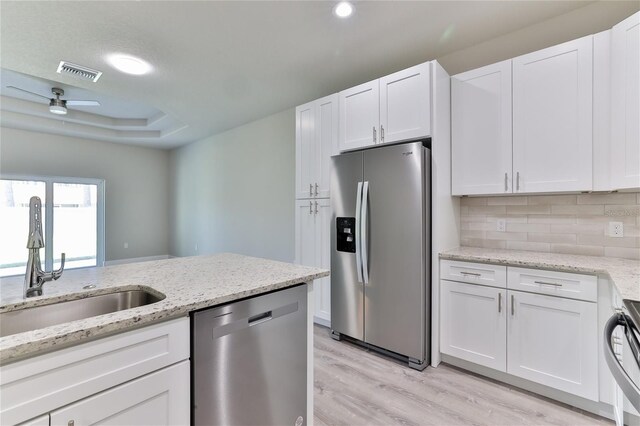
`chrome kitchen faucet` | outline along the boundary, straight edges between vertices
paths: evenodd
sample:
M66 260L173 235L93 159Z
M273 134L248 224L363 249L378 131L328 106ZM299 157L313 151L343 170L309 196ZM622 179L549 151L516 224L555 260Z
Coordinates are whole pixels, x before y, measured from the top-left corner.
M29 232L27 246L29 253L25 276L24 289L24 294L26 298L36 296L40 296L43 292L42 287L45 282L59 279L63 272L65 263L65 252L61 256L61 266L58 270L47 272L42 270L39 253L41 248L45 247L44 240L42 234L41 207L41 201L39 197L34 196L30 198L29 213L30 218L29 227Z

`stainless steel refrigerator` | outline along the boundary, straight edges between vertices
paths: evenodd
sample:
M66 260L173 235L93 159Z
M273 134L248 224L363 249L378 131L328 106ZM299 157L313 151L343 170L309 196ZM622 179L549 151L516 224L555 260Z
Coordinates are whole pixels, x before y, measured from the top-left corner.
M337 339L347 336L367 346L406 360L412 368L423 369L429 364L430 318L430 158L429 140L379 147L339 155L332 158L331 199L333 214L331 237L331 316L332 336Z

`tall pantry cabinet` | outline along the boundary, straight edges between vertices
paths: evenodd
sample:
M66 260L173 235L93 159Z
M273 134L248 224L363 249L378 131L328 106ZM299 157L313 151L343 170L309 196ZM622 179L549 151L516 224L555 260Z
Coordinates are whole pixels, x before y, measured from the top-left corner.
M331 155L338 153L338 95L334 94L296 107L296 151L295 252L295 262L304 265L330 269L330 226L331 216L330 189ZM314 288L315 305L314 310L314 321L330 327L330 276L315 281Z

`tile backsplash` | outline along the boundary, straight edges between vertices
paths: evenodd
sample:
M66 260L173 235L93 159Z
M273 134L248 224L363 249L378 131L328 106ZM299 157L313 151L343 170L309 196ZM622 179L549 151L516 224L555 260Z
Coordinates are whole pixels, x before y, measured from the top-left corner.
M548 252L640 259L640 193L615 193L605 194L592 194L483 197L462 197L461 202L461 246L496 248ZM623 237L612 237L609 233L609 222L623 222ZM506 231L498 231L498 220L504 220L506 224Z

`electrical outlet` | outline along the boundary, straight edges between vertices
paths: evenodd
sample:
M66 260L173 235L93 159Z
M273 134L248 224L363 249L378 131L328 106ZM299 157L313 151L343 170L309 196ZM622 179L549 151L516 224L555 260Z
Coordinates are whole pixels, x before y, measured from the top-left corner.
M129 245L128 246L128 242L124 242L123 247L124 245L124 249L128 249Z
M506 219L498 219L496 222L496 230L499 232L506 232Z
M196 253L198 250L198 244L196 243L194 248Z
M619 238L624 236L623 222L609 222L609 236Z

